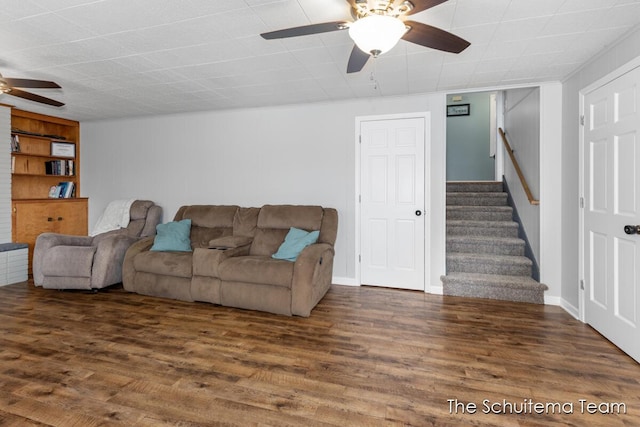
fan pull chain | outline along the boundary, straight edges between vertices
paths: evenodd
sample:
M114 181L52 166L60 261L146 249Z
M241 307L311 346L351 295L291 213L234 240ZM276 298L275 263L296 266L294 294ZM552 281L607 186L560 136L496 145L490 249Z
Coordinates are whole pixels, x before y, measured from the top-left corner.
M378 82L376 78L375 77L374 72L371 72L370 77L370 81L374 82L373 83L373 88L376 92L378 89Z
M374 58L373 63L373 71L371 71L370 75L370 79L373 83L373 87L374 91L379 91L379 83L376 77L377 66L377 62L376 58Z

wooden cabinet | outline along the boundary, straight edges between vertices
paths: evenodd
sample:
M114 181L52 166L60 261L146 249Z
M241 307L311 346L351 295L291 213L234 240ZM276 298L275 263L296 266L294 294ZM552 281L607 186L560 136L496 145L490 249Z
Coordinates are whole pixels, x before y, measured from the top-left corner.
M36 239L40 233L49 232L76 235L87 235L88 199L84 198L69 198L71 199L48 200L13 200L12 205L12 223L13 241L29 244L29 273L31 271L33 252Z
M80 182L79 178L80 166L79 122L15 109L11 110L12 154L12 181L11 185L12 203L12 238L14 242L28 243L29 247L29 274L31 269L34 245L38 235L44 232L52 232L77 235L88 235L88 199L76 197L80 192ZM62 182L73 183L74 192L68 192L68 198L50 198L50 190ZM15 148L14 140L20 145Z

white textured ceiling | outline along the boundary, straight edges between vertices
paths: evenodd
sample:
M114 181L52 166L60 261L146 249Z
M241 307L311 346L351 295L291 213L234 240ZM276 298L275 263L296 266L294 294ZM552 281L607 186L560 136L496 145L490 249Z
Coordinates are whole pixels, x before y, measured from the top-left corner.
M295 26L351 18L346 0L0 0L0 72L6 77L32 78L56 81L63 89L30 90L67 104L57 109L2 94L0 101L23 109L79 120L86 120L191 111L237 108L407 94L556 80L561 80L640 23L640 0L450 0L411 18L450 31L471 42L470 48L458 55L431 50L401 40L393 50L368 63L361 73L346 75L346 64L353 45L346 31L281 40L262 40L259 33Z

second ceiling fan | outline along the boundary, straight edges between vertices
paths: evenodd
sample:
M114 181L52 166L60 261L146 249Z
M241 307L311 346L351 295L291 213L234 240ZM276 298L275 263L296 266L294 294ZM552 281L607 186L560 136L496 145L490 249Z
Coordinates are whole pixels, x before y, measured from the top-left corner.
M355 45L350 55L347 68L347 73L359 72L367 62L370 56L376 57L394 47L397 42L401 39L430 48L453 53L460 53L469 46L469 42L451 33L441 29L405 18L443 3L448 0L347 0L351 7L351 11L354 21L345 20L321 23L289 28L260 34L262 37L269 40L323 33L348 29L350 37L354 40Z
M39 95L19 89L20 88L54 89L61 88L56 82L48 81L19 78L12 78L4 77L0 73L0 94L5 94L57 107L60 107L66 105L64 103Z

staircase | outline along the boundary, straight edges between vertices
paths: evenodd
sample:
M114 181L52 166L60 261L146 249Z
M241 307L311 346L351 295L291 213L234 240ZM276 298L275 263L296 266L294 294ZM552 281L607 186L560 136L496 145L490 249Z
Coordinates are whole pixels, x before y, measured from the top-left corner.
M444 295L484 298L544 304L544 292L548 287L532 278L532 261L525 256L525 241L518 237L518 224L512 220L513 210L509 205L501 182L447 182L446 259L447 275L441 277Z

